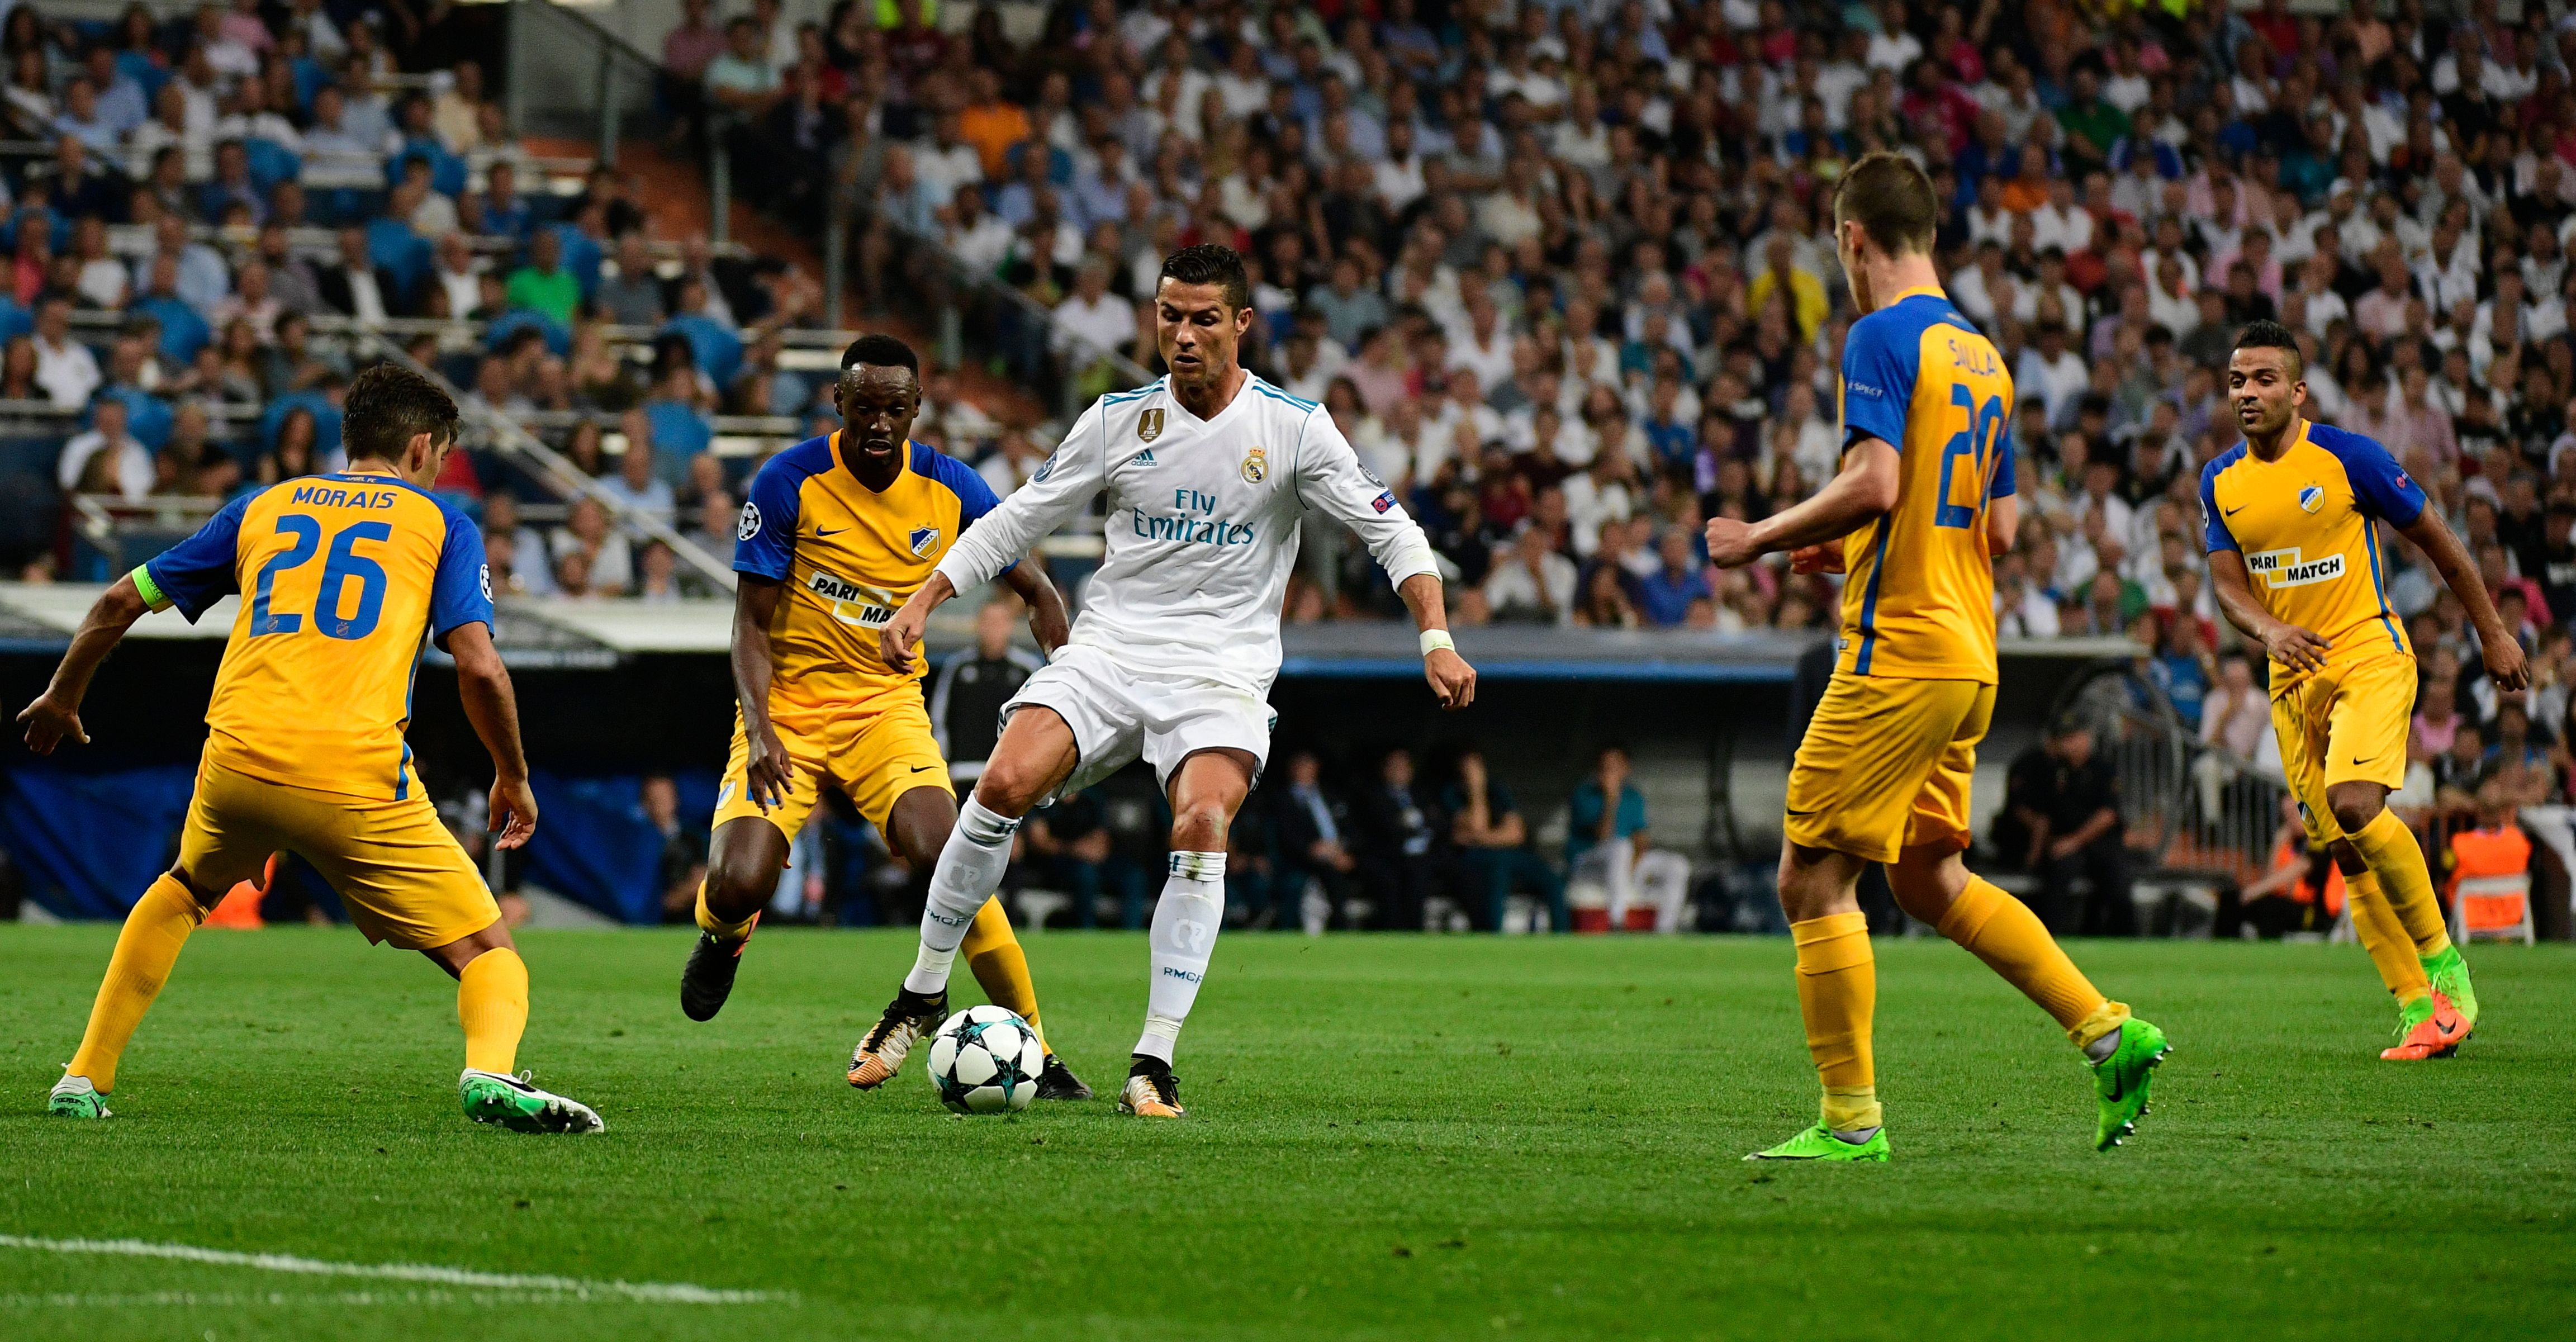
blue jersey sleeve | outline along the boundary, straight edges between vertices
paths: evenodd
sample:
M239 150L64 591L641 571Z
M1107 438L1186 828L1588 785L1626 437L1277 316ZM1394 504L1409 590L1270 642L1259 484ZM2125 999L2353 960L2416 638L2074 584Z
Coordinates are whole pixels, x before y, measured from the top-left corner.
M793 545L801 510L801 486L810 473L788 459L784 452L767 463L756 473L739 519L733 567L736 571L783 582L789 575L793 557Z
M2239 551L2240 547L2226 526L2215 498L2215 483L2219 474L2232 458L2232 454L2213 461L2204 469L2200 487L2200 500L2205 522L2204 552Z
M490 627L494 619L486 554L478 525L461 513L449 508L446 512L448 529L434 576L430 604L430 629L435 640L443 647L449 633L466 624L480 622Z
M978 520L1000 506L1000 500L980 474L964 463L926 446L914 444L913 469L943 485L957 497L960 507L958 526L960 536ZM996 574L1009 574L1016 566L1016 559Z
M242 519L254 495L246 495L223 508L197 532L136 570L137 585L153 610L175 607L193 624L215 602L238 591L239 536Z
M2343 465L2363 515L2383 519L2401 528L2416 522L2427 503L2426 495L2382 444L2363 435L2311 425L2309 439L2333 453Z
M1909 327L1890 312L1862 318L1847 333L1842 368L1843 385L1844 451L1864 438L1877 438L1902 453L1905 446L1906 413L1913 396L1919 350L1919 333L1908 343Z
M1994 448L1998 459L1989 489L1989 498L2013 497L2017 493L2016 472L2016 453L2010 417L2006 416L1999 426Z

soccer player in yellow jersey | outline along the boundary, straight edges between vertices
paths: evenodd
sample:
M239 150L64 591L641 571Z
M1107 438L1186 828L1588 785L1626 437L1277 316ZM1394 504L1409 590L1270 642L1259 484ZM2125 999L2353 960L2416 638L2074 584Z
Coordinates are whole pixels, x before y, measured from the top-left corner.
M992 491L970 467L908 438L921 401L917 355L900 339L871 334L847 347L834 395L845 428L780 452L756 474L741 516L734 566L739 576L733 650L739 713L696 913L702 933L684 968L680 999L689 1018L711 1020L729 996L744 946L779 879L791 842L827 785L839 789L917 873L931 870L959 817L953 787L924 704L920 666L891 670L878 655L879 631L971 524L997 505ZM1038 1024L1039 1008L1022 949L997 898L974 914L962 947L991 1000ZM943 1000L927 1018L891 1007L854 1053L848 1080L871 1089L897 1073L913 1040L945 1015ZM1046 653L1063 644L1069 626L1061 596L1035 565L1019 564L1002 577L1030 606L1032 630ZM1049 1049L1037 1092L1042 1098L1087 1099L1090 1092Z
M2116 1146L2145 1111L2151 1070L2168 1051L2162 1032L2096 991L2021 902L1965 869L1975 746L1988 729L1997 681L1991 555L2009 547L2017 516L2009 432L2014 390L1997 351L1944 297L1930 257L1937 210L1931 182L1909 159L1883 152L1867 155L1842 176L1835 197L1836 246L1861 316L1847 334L1843 366L1844 467L1816 496L1754 525L1719 518L1707 528L1712 561L1733 567L1785 548L1802 571L1846 571L1837 670L1797 751L1788 784L1779 890L1795 943L1800 1007L1823 1092L1819 1124L1747 1159L1885 1161L1889 1155L1873 1068L1874 958L1854 890L1865 863L1884 863L1899 906L1981 959L2051 1014L2093 1066L2098 1101L2097 1149Z
M2303 364L2289 329L2261 320L2240 332L2226 376L2244 440L2203 469L2201 493L2213 593L2232 625L2263 644L2269 656L2273 720L2288 783L2312 835L2328 844L2347 883L2353 927L2400 1007L2397 1043L2380 1056L2405 1062L2452 1056L2474 1027L2479 1008L2465 963L2448 936L2424 856L2408 827L2383 805L2388 792L2402 783L2418 671L2402 622L2388 602L2377 524L2385 521L2424 552L2471 617L2488 674L2502 690L2523 690L2529 677L2517 637L2501 620L2471 558L2420 489L2379 442L2304 419Z
M193 536L117 581L89 612L44 695L20 715L30 749L48 755L63 739L88 742L78 710L98 664L145 611L176 608L192 623L226 594L243 594L207 711L209 733L175 864L138 899L119 937L78 1051L49 1099L53 1114L104 1119L122 1053L193 932L224 894L284 848L307 858L335 888L367 939L419 951L456 978L466 1049L459 1094L467 1117L523 1131L593 1132L603 1125L592 1109L510 1075L528 1013L528 974L485 884L424 793L405 740L414 675L426 641L455 658L464 710L497 766L489 810L503 848L523 846L537 823L511 684L492 642L488 570L476 525L428 491L456 438L458 410L443 390L397 366L364 370L347 390L343 434L350 460L346 472L285 481L230 504Z

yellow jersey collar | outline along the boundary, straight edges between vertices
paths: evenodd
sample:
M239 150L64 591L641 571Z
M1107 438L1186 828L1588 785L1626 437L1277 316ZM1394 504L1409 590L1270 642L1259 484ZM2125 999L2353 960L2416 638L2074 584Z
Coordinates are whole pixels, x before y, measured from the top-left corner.
M1891 307L1909 298L1919 296L1930 296L1947 301L1946 293L1936 284L1914 286L1901 291L1888 300L1885 306Z

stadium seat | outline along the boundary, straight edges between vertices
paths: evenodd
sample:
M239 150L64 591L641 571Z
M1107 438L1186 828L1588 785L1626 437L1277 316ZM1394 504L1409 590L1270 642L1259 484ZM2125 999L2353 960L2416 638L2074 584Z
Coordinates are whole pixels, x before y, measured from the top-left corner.
M2454 940L2463 943L2482 936L2505 940L2518 939L2529 945L2535 940L2528 873L2462 879L2457 885L2452 903L2451 934Z

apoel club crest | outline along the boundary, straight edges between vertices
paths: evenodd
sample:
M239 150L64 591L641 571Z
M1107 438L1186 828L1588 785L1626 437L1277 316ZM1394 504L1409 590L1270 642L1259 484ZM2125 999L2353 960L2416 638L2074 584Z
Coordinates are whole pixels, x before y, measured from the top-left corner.
M2298 502L2302 510L2312 514L2318 512L2324 501L2324 490L2315 484L2308 484L2299 491Z
M1267 471L1266 451L1263 447L1255 446L1248 450L1240 466L1240 475L1245 482L1255 484L1261 483L1266 477Z
M1158 438L1163 429L1165 421L1165 410L1159 406L1142 411L1137 426L1137 434L1139 441L1150 443Z

